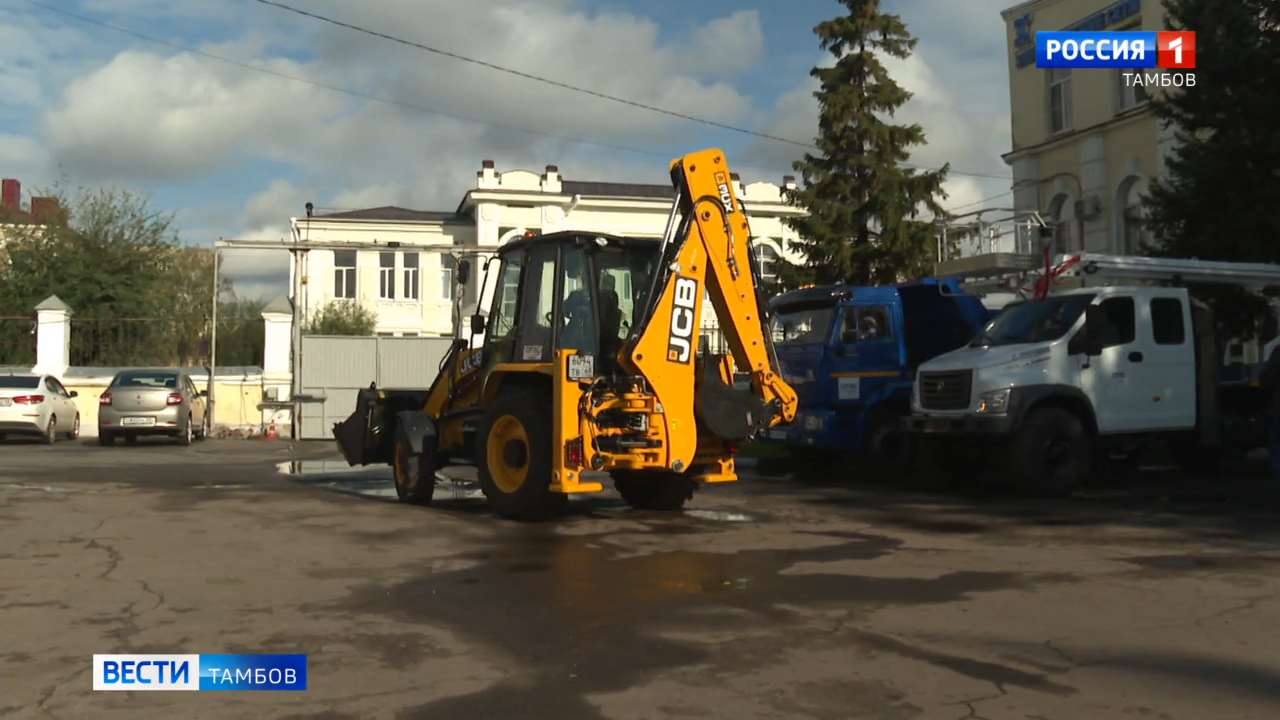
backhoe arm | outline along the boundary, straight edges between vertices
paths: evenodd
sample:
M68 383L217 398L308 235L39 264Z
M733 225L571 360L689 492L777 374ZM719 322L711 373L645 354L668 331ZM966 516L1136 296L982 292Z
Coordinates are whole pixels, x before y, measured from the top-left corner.
M695 404L709 405L711 397L733 399L728 388L708 388L706 384L733 380L722 368L699 374L695 363L704 291L711 300L737 370L750 373L753 404L740 404L743 417L730 420L756 430L794 419L797 403L795 391L781 378L758 289L759 285L751 252L749 224L745 212L733 192L730 170L722 150L710 149L689 154L672 162L670 170L676 197L673 219L679 214L680 222L669 229L636 341L628 349L626 359L645 377L661 403L668 430L668 467L678 471L690 465L698 445ZM718 401L715 406L732 414L735 403Z

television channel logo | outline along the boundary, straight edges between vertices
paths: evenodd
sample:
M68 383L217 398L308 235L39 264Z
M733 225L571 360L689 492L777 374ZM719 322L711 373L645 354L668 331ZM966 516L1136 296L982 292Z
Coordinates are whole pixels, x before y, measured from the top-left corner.
M1161 32L1147 31L1042 31L1036 33L1036 64L1038 68L1070 68L1077 69L1104 68L1137 69L1153 68L1187 70L1196 68L1196 33L1192 31Z
M302 691L307 690L307 655L300 654L94 654L93 659L93 690L100 691Z

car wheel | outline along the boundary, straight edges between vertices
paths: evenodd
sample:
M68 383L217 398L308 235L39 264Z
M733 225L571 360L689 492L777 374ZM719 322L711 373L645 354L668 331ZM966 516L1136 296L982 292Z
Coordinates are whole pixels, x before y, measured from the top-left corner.
M1066 497L1087 479L1092 459L1091 439L1081 420L1073 413L1060 407L1044 407L1032 412L1016 433L1009 459L1013 463L1012 474L1019 479L1019 490L1028 495L1044 497Z
M479 482L490 506L501 516L524 519L541 519L556 515L567 506L567 495L551 491L551 445L550 396L544 392L515 389L498 398L489 408L478 436L481 443L477 453Z
M186 422L178 437L179 443L184 446L188 446L192 444L193 436L193 422L192 417L188 415Z
M98 444L104 446L111 446L114 442L114 435L108 432L100 431L98 437Z
M80 433L80 415L77 413L74 419L72 428L68 435L68 440L78 440Z
M56 429L57 425L56 416L51 415L44 434L44 444L51 445L55 443L57 439L57 433Z

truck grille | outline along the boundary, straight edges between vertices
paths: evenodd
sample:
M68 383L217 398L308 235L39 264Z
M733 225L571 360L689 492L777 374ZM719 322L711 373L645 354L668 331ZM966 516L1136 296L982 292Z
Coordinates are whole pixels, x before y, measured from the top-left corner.
M960 410L969 408L972 377L972 370L942 372L925 372L920 374L920 405L927 410Z

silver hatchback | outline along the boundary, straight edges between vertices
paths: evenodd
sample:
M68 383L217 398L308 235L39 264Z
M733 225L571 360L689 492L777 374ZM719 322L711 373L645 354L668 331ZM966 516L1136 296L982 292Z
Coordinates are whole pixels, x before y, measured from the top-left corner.
M132 445L140 435L167 435L178 439L181 444L188 445L195 439L202 439L207 435L208 427L206 392L197 390L188 374L180 370L126 370L117 374L99 399L98 436L100 444L109 445L119 436Z

